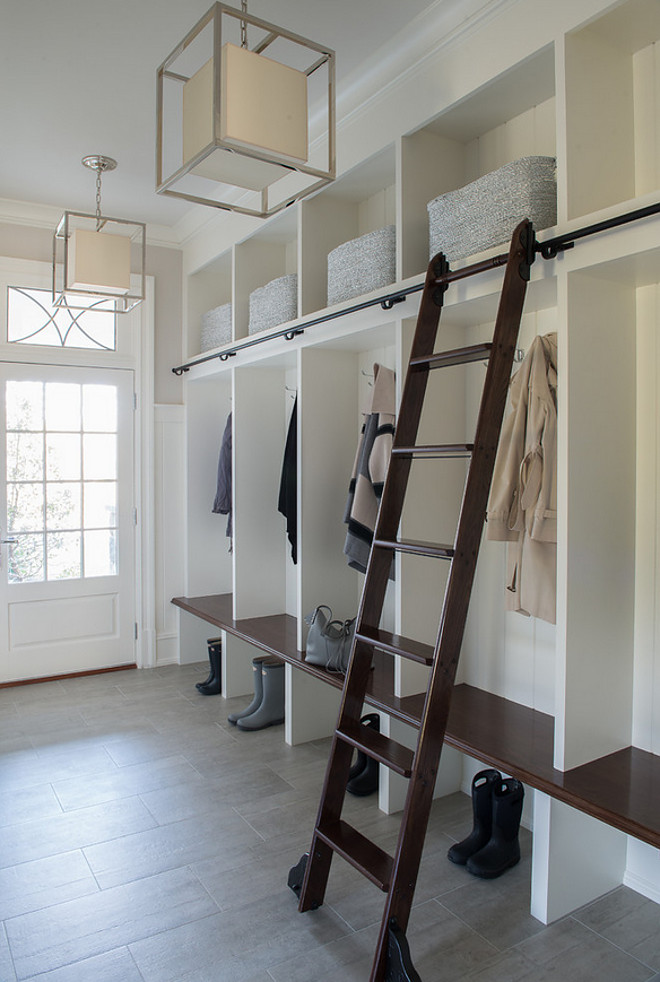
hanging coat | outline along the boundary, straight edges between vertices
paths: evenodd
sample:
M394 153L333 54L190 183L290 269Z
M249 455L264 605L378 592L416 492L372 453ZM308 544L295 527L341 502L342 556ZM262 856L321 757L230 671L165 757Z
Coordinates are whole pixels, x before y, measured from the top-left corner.
M557 474L556 470L557 402L557 337L555 333L535 338L521 366L512 378L510 389L512 410L504 423L496 458L487 516L487 539L508 542L506 608L556 623Z
M344 550L350 567L365 572L373 537L377 514L389 463L395 425L395 372L376 363L370 404L367 409L355 460L344 517L348 527Z
M278 502L278 511L286 518L286 530L291 549L292 563L297 564L297 400L296 398L289 423L284 452Z
M216 493L212 508L212 513L227 515L226 536L231 538L233 533L232 524L232 414L230 413L227 419L222 439L218 462L217 483Z

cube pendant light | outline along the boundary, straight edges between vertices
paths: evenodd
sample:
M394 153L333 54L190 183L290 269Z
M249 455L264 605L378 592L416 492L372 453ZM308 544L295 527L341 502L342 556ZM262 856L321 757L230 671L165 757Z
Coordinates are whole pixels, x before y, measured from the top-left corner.
M244 0L241 11L218 2L211 8L158 69L158 105L157 192L261 218L271 215L335 179L334 51L248 14Z
M101 215L101 173L116 168L116 160L98 154L83 158L82 163L97 173L96 215L66 210L53 236L53 268L52 283L53 305L76 309L88 309L91 298L113 301L111 305L103 303L98 309L121 313L126 313L145 298L145 224Z

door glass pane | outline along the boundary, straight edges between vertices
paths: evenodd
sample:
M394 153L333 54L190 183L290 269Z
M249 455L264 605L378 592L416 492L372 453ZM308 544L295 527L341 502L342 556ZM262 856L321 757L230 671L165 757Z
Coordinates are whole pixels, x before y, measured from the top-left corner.
M117 544L118 506L117 420L117 386L11 380L6 385L7 424L7 533L18 537L19 543L9 547L7 565L9 582L16 583L118 574Z
M80 552L81 536L79 531L69 531L65 532L50 532L46 534L47 566L47 580L56 580L77 578L81 577L81 561Z
M114 433L117 429L117 391L115 386L103 385L93 385L85 384L83 388L83 427L85 431L110 432Z
M6 385L6 396L7 430L43 430L43 386L41 382L31 382L8 381Z
M71 529L80 529L81 523L81 504L80 500L81 492L81 483L61 483L47 483L46 488L46 499L47 503L46 516L46 526L48 530Z
M43 581L45 577L44 554L44 537L42 533L36 534L21 534L18 543L9 547L8 564L8 579L10 583L37 582Z
M81 427L80 415L81 411L81 385L66 383L45 383L45 417L47 430L74 431L79 431Z
M96 531L85 531L84 536L84 576L89 577L111 575L116 575L118 569L116 535L115 530L100 530Z
M8 483L7 489L8 503L8 517L7 526L10 533L42 530L44 526L44 491L42 483Z
M60 433L48 434L46 442L46 480L81 480L81 438L80 434Z
M16 432L7 434L7 480L12 481L26 481L41 480L43 476L43 437L41 433Z
M83 475L86 480L114 480L117 475L116 440L115 435L85 434L83 438Z
M84 528L107 528L116 526L117 490L116 482L100 482L96 483L86 482L84 486Z

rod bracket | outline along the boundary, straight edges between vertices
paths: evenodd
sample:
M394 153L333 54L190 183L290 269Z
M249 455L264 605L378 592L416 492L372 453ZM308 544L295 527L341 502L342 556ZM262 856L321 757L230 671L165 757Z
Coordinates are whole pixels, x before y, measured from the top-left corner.
M296 336L304 334L304 329L301 328L288 331L284 334L285 340L289 341L293 340Z
M231 357L237 356L235 351L230 351L228 352L224 352L218 355L219 361L227 361Z
M544 260L550 260L555 258L561 253L569 249L574 248L575 243L572 241L558 241L552 239L542 243L537 243L536 247Z
M175 376L179 377L188 372L190 367L184 366L177 367L172 368L172 372Z
M383 310L391 310L396 304L405 302L405 295L401 295L393 297L384 299L380 305Z

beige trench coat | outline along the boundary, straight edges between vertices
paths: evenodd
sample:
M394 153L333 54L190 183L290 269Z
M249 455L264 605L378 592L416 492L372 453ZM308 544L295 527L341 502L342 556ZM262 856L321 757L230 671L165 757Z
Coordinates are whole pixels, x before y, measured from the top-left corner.
M510 388L512 411L504 422L496 459L487 515L487 539L508 542L506 608L555 623L556 615L557 474L556 469L557 400L557 337L555 333L535 338L521 366L512 378Z

